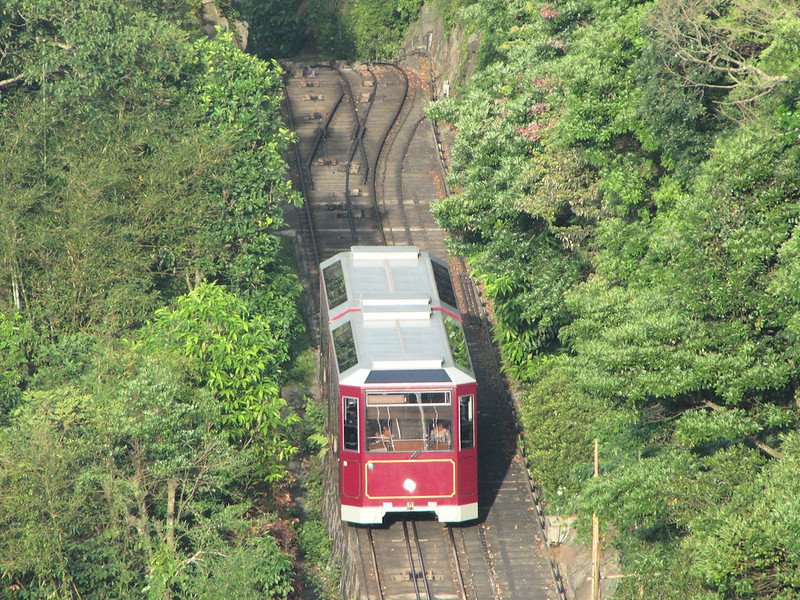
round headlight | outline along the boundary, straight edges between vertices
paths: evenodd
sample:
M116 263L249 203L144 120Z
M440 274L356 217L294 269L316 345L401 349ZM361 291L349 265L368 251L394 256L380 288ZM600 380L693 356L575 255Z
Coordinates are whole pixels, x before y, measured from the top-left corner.
M403 487L407 492L412 493L414 492L417 486L416 482L413 480L409 478L410 479L406 479L403 483Z

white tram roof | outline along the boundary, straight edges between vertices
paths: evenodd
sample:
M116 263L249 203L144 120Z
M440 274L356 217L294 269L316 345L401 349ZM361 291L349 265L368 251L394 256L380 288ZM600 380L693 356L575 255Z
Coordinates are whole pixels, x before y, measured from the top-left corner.
M325 293L322 301L327 304L328 324L340 372L339 383L344 385L465 383L474 381L464 338L450 273L445 263L413 246L387 247L356 247L320 263ZM447 333L457 346L455 361Z

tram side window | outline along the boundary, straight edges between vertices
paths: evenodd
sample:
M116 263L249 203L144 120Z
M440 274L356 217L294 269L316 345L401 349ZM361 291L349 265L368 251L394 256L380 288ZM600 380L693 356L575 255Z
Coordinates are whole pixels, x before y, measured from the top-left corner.
M449 269L445 266L433 260L432 265L435 282L440 299L453 307L457 307L455 295Z
M358 355L356 349L351 323L347 322L332 331L332 336L335 353L339 371L343 373L354 366L358 363Z
M474 448L474 422L473 395L459 397L460 433L460 443L461 449Z
M343 397L343 413L344 417L343 428L343 449L357 451L358 449L358 413L357 398Z
M342 262L338 261L323 269L323 276L328 303L328 307L331 309L346 301L347 297L346 285L345 284Z

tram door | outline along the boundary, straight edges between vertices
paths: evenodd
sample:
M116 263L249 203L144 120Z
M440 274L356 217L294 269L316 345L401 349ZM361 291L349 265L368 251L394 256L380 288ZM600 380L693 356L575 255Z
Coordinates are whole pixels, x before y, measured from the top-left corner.
M361 467L359 459L359 430L360 420L358 399L354 397L342 396L342 421L340 466L341 470L341 487L343 496L351 498L359 498L361 485Z
M476 428L475 417L475 394L464 394L458 396L458 417L459 429L458 433L459 469L459 492L463 495L477 495L477 453L475 435Z

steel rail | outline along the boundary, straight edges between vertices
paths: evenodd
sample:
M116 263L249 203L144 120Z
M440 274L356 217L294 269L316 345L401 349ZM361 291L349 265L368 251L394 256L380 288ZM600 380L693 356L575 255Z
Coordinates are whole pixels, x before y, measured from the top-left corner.
M368 166L368 161L363 142L360 136L363 136L363 128L372 105L372 98L368 104L367 109L363 118L359 118L354 97L352 92L352 88L349 82L336 63L331 63L331 67L336 71L343 83L355 116L356 128L353 134L355 142L359 146L364 163ZM373 92L377 85L377 82L373 80Z
M357 126L353 135L353 142L361 152L362 159L364 166L364 183L368 183L371 170L369 161L363 140L366 132L366 124L373 107L377 93L377 79L371 68L366 67L372 79L372 90L370 94L370 98L363 115L359 117L351 85L347 78L338 67L334 65L350 101ZM356 147L351 145L346 165L345 182L345 202L348 215L352 222L351 235L354 244L357 244L358 232L353 218L352 203L352 198L350 190L351 165L355 155ZM373 191L373 202L378 230L385 246L386 240L382 220L375 201L375 195Z
M363 140L367 130L366 126L369 115L374 105L377 94L377 78L369 65L366 68L372 79L372 89L370 95L369 101L366 108L365 113L362 119L362 125L359 142L362 153L362 158L365 165L364 178L363 184L367 186L371 170L367 154L365 148Z
M320 264L320 259L319 251L316 239L315 229L312 215L309 204L310 198L308 191L299 149L299 143L295 140L294 148L303 196L303 203L309 226L309 232L314 253L315 265ZM293 114L291 106L291 102L287 93L285 103L289 118L290 127L295 131Z
M310 189L315 189L313 178L311 174L311 167L321 142L325 139L327 139L329 125L345 94L340 90L339 98L337 100L329 114L325 124L319 129L314 143L312 151L309 156L307 163L307 170L309 174L309 179Z
M386 66L397 70L402 77L403 85L401 100L396 110L377 150L373 164L372 173L372 183L371 188L373 199L373 205L378 221L384 245L387 243L384 224L380 212L378 201L377 187L378 171L378 164L381 158L383 151L388 140L408 99L409 81L406 72L398 65L394 63L382 62L376 62L375 65ZM395 135L400 132L398 127L398 131Z
M365 166L364 177L364 184L367 184L369 176L369 162L363 139L365 135L368 118L374 104L377 91L377 79L371 69L367 66L367 71L369 72L372 79L372 88L369 100L363 116L361 119L361 131L359 137L359 145L361 152L363 162Z
M416 521L411 521L411 526L414 537L414 540L420 564L420 571L422 575L426 593L428 598L430 599L434 598L431 590L430 583L425 565L424 558L416 524Z
M378 600L384 600L384 596L381 581L375 545L372 529L368 527L367 532L367 537L369 541L369 545L375 578L377 591L377 596Z
M420 591L415 564L412 553L412 548L408 530L407 521L403 519L402 523L402 527L404 534L404 541L406 546L407 556L410 568L410 577L414 586L417 600L421 600L422 598Z
M410 231L408 219L402 199L402 189L401 180L403 165L405 161L407 152L407 148L401 148L401 156L393 172L396 191L395 201L399 208L407 244L413 244L413 238ZM409 101L408 95L404 100L402 108L408 107L408 110L399 112L403 115L401 120L398 114L398 120L392 136L391 130L387 136L387 143L391 137L388 147L386 159L388 160L388 154L398 141L406 125L414 110L418 94L414 86L414 91ZM387 163L383 170L383 177L382 181L385 192L385 183L389 176L389 166ZM406 83L409 80L408 75L402 67L399 67L403 73Z
M446 528L451 545L451 547L453 558L453 562L458 581L461 600L468 600L467 592L460 563L456 541L452 526L448 525Z
M497 577L496 569L487 544L485 526L481 523L477 525L480 544L482 549L489 576L489 580L492 590L493 598L500 600L502 599L500 592L501 587Z
M350 102L350 106L354 117L354 123L355 129L352 134L352 141L345 167L345 206L353 245L357 245L358 239L352 207L352 200L350 194L349 184L352 161L358 146L358 140L361 129L361 123L356 109L351 87L348 81L344 76L338 67L332 64L331 67L335 72L341 81L339 85L347 95Z
M311 175L311 165L318 150L321 141L327 137L328 128L336 112L344 97L344 92L339 84L340 94L329 113L323 126L319 129L311 152L308 159L307 166L309 178L310 189L314 189L313 177ZM311 68L331 68L329 65L315 65Z
M421 116L415 123L404 145L396 177L398 192L398 200L405 225L409 243L411 244L413 241L410 230L410 226L405 208L405 201L403 185L403 176L410 147L417 133L419 126L424 122L426 117ZM427 234L423 228L422 233L425 243L429 240ZM415 209L419 209L415 201Z

